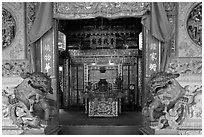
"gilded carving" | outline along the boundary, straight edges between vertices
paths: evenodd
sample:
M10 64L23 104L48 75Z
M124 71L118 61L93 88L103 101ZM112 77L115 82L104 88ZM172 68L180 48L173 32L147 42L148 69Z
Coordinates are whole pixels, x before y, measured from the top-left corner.
M54 17L57 18L71 19L88 18L92 18L100 16L107 17L111 17L130 16L137 16L141 17L146 11L150 9L149 3L141 2L58 2L54 4Z
M95 100L89 101L89 116L95 116L110 117L114 117L118 116L118 102L113 100L111 99L113 98L109 98L109 100L108 100L104 98L104 99L102 98L101 100L97 100L97 98L93 99Z
M6 61L2 63L2 75L3 77L18 76L22 73L25 73L30 71L29 68L30 70L29 62L27 61Z

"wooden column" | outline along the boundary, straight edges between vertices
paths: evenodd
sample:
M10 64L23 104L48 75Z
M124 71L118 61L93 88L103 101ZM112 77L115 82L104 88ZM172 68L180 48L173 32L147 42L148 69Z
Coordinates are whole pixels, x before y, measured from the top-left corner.
M46 73L47 73L48 77L49 75L51 79L51 85L53 89L53 94L48 94L46 97L56 102L53 106L57 108L57 114L55 115L54 116L48 124L48 125L44 132L46 132L43 134L56 134L59 130L59 89L59 84L58 77L59 69L58 58L59 60L58 53L58 45L57 40L58 36L57 29L57 23L58 22L54 21L54 25L52 29L51 29L45 34L43 36L39 41L40 41L38 46L40 49L41 64L40 67L41 72Z

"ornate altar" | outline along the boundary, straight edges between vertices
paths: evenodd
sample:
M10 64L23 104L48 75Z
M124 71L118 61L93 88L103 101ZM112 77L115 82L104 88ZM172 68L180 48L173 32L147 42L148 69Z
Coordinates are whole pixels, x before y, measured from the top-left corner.
M88 113L88 116L101 117L114 117L118 116L121 112L121 102L122 94L121 89L119 86L121 80L122 82L122 79L120 79L121 75L121 68L120 70L121 65L91 65L87 65L84 70L85 72L84 80L85 92L84 91L83 96L85 99L85 113Z

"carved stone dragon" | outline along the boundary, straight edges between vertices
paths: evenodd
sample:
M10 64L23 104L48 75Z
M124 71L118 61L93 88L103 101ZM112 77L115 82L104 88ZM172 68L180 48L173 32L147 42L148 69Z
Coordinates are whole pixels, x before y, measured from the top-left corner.
M47 125L51 117L56 114L57 110L54 104L56 104L55 101L50 99L46 98L47 93L53 94L53 92L51 86L51 80L46 74L39 72L33 72L35 73L30 74L32 73L21 74L21 76L24 80L18 85L14 88L14 94L8 95L9 105L9 114L14 124L15 124L22 129L37 128L45 128Z
M174 129L178 127L183 121L186 117L188 109L189 100L187 96L184 94L186 93L185 89L174 79L180 76L179 74L175 74L163 72L159 72L152 75L148 82L148 86L149 96L146 102L142 112L145 117L146 122L149 123L151 128L156 129L160 129L169 127L170 128Z

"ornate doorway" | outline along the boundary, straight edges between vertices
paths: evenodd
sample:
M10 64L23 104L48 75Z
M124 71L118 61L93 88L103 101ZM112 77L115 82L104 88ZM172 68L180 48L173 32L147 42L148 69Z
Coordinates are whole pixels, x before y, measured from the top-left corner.
M142 29L141 18L146 11L149 10L149 3L111 3L113 2L97 3L86 2L84 3L54 3L54 17L59 21L58 25L59 31L65 35L66 39L66 45L65 43L66 50L60 53L60 66L64 69L59 73L62 74L61 89L62 108L65 108L69 109L74 107L79 109L80 108L87 110L87 105L86 100L83 96L83 92L85 92L89 82L90 83L95 84L100 81L102 73L99 72L100 66L105 66L107 70L108 67L113 65L120 66L120 73L116 74L108 73L104 75L108 75L107 80L111 77L115 77L112 81L112 85L116 81L116 77L121 76L122 80L121 89L123 96L120 101L119 109L123 111L134 110L142 107L142 75L142 44L139 45L139 37L142 33ZM91 71L86 72L86 66L92 66Z
M86 87L91 83L92 85L91 90L93 91L97 89L97 84L101 79L105 79L111 86L110 90L113 91L116 85L116 81L117 77L122 77L121 88L121 93L124 95L120 99L118 108L126 111L131 110L133 111L142 106L142 99L141 101L142 93L142 45L139 45L139 36L142 32L141 18L136 18L130 17L113 19L109 18L98 17L91 19L65 20L59 20L59 31L65 34L66 38L66 50L60 53L61 66L63 67L63 76L62 84L63 82L62 91L63 100L62 104L63 108L72 108L74 107L87 109L87 105L86 100L83 96L83 94L87 89ZM103 67L107 71L103 73L99 70Z

